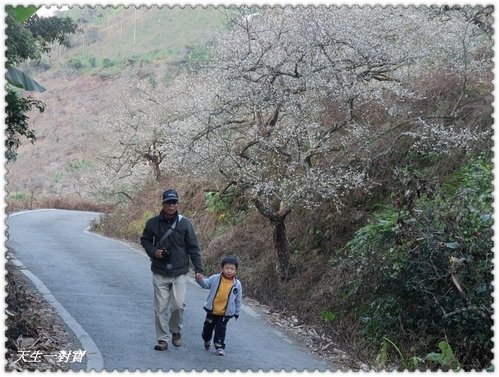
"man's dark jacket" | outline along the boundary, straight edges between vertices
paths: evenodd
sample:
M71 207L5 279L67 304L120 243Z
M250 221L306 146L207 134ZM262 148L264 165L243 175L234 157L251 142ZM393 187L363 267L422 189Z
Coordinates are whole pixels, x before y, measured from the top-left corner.
M147 221L141 238L140 239L141 244L151 260L151 271L166 276L177 276L185 274L189 271L189 257L193 264L196 272L203 273L203 266L200 247L192 225L191 221L183 216L177 223L173 231L161 245L158 244L161 238L179 217L177 213L177 217L170 220L164 217L163 210L159 215L152 218ZM166 258L160 259L155 257L155 251L164 247L170 252L170 256Z

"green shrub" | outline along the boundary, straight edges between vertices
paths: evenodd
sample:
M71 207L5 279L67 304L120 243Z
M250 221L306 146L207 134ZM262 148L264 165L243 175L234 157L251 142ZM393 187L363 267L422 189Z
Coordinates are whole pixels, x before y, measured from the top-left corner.
M73 69L78 70L82 69L84 66L82 62L79 58L70 58L68 62L68 66Z
M346 293L350 302L350 309L355 312L362 327L361 334L373 344L386 337L405 349L411 350L415 356L423 356L431 352L438 341L445 338L464 369L481 369L489 367L492 357L492 256L492 163L480 160L470 164L456 173L448 184L444 185L440 193L423 194L412 202L410 207L395 208L387 207L375 214L370 222L356 233L345 249L348 254L347 265L356 271ZM438 368L429 361L432 368Z
M9 193L7 199L11 201L25 201L30 200L30 195L26 193L22 192L12 192L14 193Z
M92 56L93 57L89 57L88 62L89 60L89 64L91 68L96 68L97 66L97 62L96 58Z
M88 160L83 159L81 160L72 160L69 166L69 171L75 173L87 170L92 167L92 163Z
M211 53L210 46L209 44L204 46L196 46L188 49L187 58L187 63L194 69L196 69L207 63L212 58Z
M64 173L60 171L55 171L52 177L52 182L56 184L60 183L62 182L64 177Z
M114 66L115 64L115 63L112 59L108 58L104 58L102 64L103 67L105 68L109 68Z
M221 214L226 211L230 208L230 198L221 196L219 192L209 192L205 194L206 202L206 206L208 211Z

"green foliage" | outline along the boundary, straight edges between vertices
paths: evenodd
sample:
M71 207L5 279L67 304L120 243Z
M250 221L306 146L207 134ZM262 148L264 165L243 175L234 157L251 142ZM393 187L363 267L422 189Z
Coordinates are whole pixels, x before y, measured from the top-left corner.
M82 62L79 58L73 57L72 58L68 60L68 66L73 69L78 70L82 69L84 66Z
M192 48L189 52L187 56L187 61L190 66L194 68L198 68L210 61L212 58L211 50L209 44L204 46L200 46Z
M412 202L410 207L395 208L387 207L375 214L367 225L358 231L345 249L348 253L348 266L357 273L349 284L347 293L351 308L356 314L363 325L361 332L365 338L372 342L384 338L389 338L406 348L414 349L416 356L428 353L437 338L445 338L456 347L455 351L464 368L484 368L490 365L492 354L492 256L492 163L479 159L462 168L438 194L424 195Z
M210 237L217 238L223 235L231 227L240 223L243 216L247 209L247 204L243 197L239 194L237 190L231 189L224 193L223 195L216 191L210 191L205 194L205 205L206 211L216 214L218 222L216 227Z
M6 50L7 66L15 65L24 61L31 60L39 60L43 54L49 53L53 44L58 43L69 47L69 36L77 32L77 25L68 18L59 18L55 17L43 18L33 15L25 21L21 23L9 16L5 18L7 23L6 33L7 37L6 42L7 52Z
M64 18L60 17L45 17L41 18L36 15L29 18L25 23L25 25L29 30L37 41L37 46L40 53L49 53L51 49L51 45L55 43L62 45L66 47L70 47L70 36L80 31L77 24L67 17Z
M33 99L29 96L25 97L20 96L10 85L16 86L29 90L43 91L44 89L30 77L13 66L27 60L38 60L42 54L50 51L50 45L56 42L68 45L68 35L76 33L77 27L70 19L47 18L42 20L33 14L37 8L32 6L26 7L19 6L17 7L7 6L6 29L6 66L8 71L6 77L8 81L6 88L7 115L6 120L6 154L7 161L14 161L17 156L17 149L21 143L21 138L26 137L29 141L34 142L36 138L34 133L29 126L27 113L32 109L36 109L40 112L44 111L45 105L41 101Z
M28 59L38 59L40 56L40 52L37 48L36 39L30 31L22 23L15 21L12 17L8 16L6 18L6 27L5 31L7 37L5 41L7 50L5 54L7 66L17 64Z
M328 310L324 310L320 312L320 314L326 321L331 322L335 320L336 318L336 313L333 312Z
M149 76L148 79L148 81L152 88L157 88L158 84L158 83L157 79L153 76Z
M5 8L6 12L10 17L18 22L22 22L24 21L33 15L39 8L39 6L30 5L25 7L21 5L17 6L7 5Z
M324 230L317 228L309 230L309 234L310 238L311 246L314 249L320 249L320 250L324 249L326 243L330 236L330 230L328 229L324 229ZM317 224L317 227L319 227L319 224Z
M226 196L222 196L219 192L209 192L205 194L206 202L206 207L209 212L218 213L220 214L226 211L230 208L230 198Z
M30 199L30 195L24 192L14 192L8 194L7 199L9 201L26 201Z
M7 127L5 133L6 134L5 145L6 149L5 154L7 161L15 161L17 157L17 149L21 143L21 138L24 137L33 143L36 139L34 131L30 129L28 122L29 118L27 115L30 110L36 109L40 112L43 112L45 108L43 102L34 99L30 96L24 98L20 96L17 91L8 86L6 87L6 116L5 120Z
M104 58L102 62L102 66L105 68L109 68L115 65L115 63L112 59L108 58Z
M404 357L402 353L398 347L389 339L385 337L383 337L381 348L379 353L376 358L376 361L379 366L383 368L386 366L389 359L390 358L389 353L390 346L395 350L400 358L400 359L404 359Z
M437 344L441 352L439 353L429 353L426 357L427 361L435 362L439 364L443 370L447 370L451 369L456 372L460 370L461 368L460 364L455 356L451 346L447 342L442 340Z
M97 61L102 63L107 57L106 64L113 63L104 68L122 67L126 65L142 66L142 63L148 63L162 60L168 62L172 65L198 65L208 57L208 52L206 46L213 38L217 30L225 24L226 20L225 14L221 10L210 7L164 7L157 9L148 9L144 6L136 8L120 6L116 7L104 6L86 7L73 7L63 14L82 25L86 43L84 47L84 51L95 57ZM77 43L67 52L69 56L80 53L82 47ZM102 65L94 68L102 69Z
M76 173L90 169L92 165L91 161L83 159L81 160L74 160L70 163L69 170L70 172L75 173Z
M205 206L207 211L217 214L219 220L224 222L227 224L238 224L241 214L247 211L248 207L247 202L244 197L237 189L231 188L223 194L216 191L207 192L205 195Z
M53 183L57 184L62 182L62 181L64 177L64 173L60 171L55 171L52 177L52 179Z
M94 69L98 67L99 63L95 56L90 55L85 53L79 53L73 55L65 61L65 65L70 68L74 70L79 71L79 73L85 73Z

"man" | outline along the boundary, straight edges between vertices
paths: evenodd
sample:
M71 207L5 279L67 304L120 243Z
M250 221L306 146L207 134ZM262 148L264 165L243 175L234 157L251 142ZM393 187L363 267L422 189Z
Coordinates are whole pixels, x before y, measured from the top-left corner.
M163 351L168 349L168 334L172 333L172 344L177 347L182 346L181 331L183 324L183 317L185 302L186 285L190 259L194 265L196 278L202 277L203 267L200 248L191 221L178 213L179 201L178 193L172 189L168 189L162 195L162 209L159 215L152 218L147 221L140 241L151 260L151 270L153 274L154 299L155 307L155 323L157 343L153 349Z

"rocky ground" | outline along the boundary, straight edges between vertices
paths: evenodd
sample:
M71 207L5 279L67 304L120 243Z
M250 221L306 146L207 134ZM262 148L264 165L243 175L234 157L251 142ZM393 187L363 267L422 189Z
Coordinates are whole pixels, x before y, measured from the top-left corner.
M73 337L64 327L56 312L30 284L26 277L9 262L6 263L6 304L6 371L68 371L70 365L62 356L60 351L69 351L75 349ZM287 317L282 314L274 312L269 308L245 297L246 302L257 307L268 315L269 322L281 328L283 332L296 338L332 365L338 365L342 371L367 371L370 367L354 360L336 344L334 340L303 324L295 316Z

